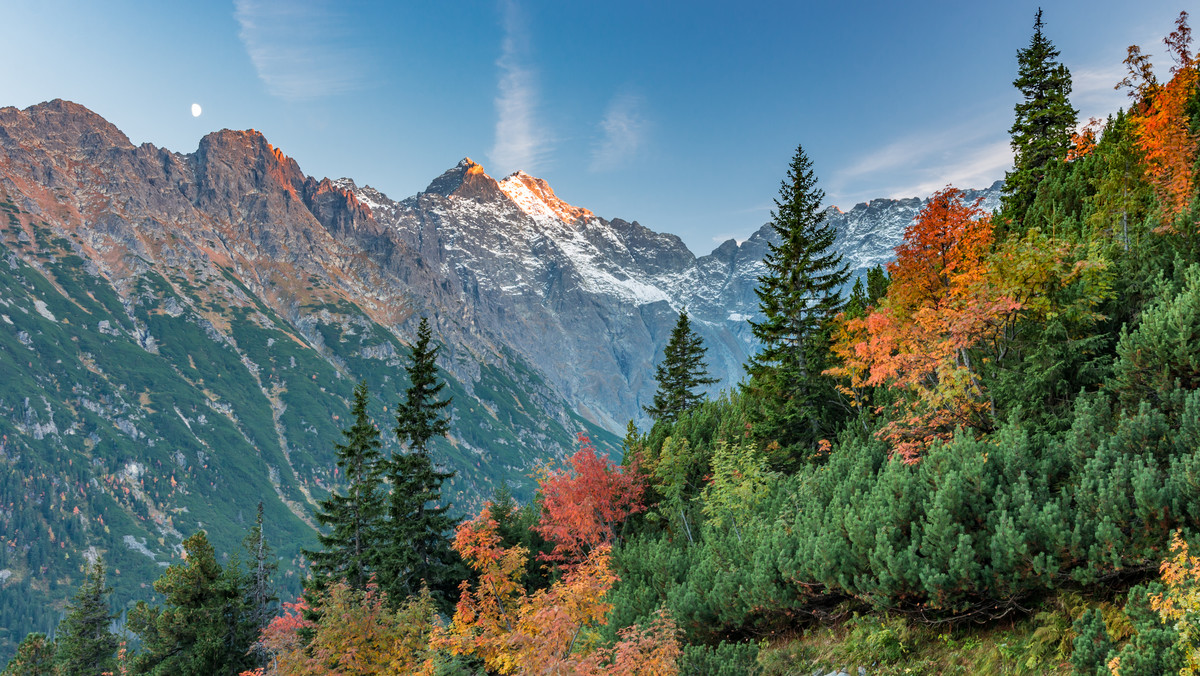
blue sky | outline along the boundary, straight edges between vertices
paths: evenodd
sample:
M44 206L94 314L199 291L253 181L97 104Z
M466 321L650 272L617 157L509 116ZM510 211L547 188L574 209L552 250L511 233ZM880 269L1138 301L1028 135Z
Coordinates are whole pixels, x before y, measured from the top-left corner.
M797 143L805 146L830 203L847 208L870 198L925 195L947 184L980 188L1002 177L1011 160L1007 131L1012 122L1016 50L1028 43L1038 2L766 2L743 6L711 2L323 2L303 0L237 0L233 2L4 2L4 67L0 68L0 105L24 106L61 97L88 106L120 127L136 143L147 142L190 153L204 134L220 128L258 129L311 175L354 178L399 199L413 194L466 155L498 179L519 168L548 180L563 199L608 218L619 217L679 235L700 255L728 237L744 238L768 220L771 203ZM1083 119L1116 111L1125 98L1111 86L1122 77L1126 45L1140 44L1166 72L1161 40L1186 2L1091 0L1042 3L1047 32L1076 79L1073 100ZM202 105L202 116L191 116L191 103Z

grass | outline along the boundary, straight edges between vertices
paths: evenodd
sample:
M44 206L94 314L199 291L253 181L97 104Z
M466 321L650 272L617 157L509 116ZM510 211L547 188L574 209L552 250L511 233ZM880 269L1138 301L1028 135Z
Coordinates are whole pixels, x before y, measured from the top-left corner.
M992 674L1004 676L1021 676L1029 674L1072 674L1068 661L1073 637L1069 613L1053 606L1034 617L984 626L968 625L957 627L934 626L881 615L857 615L834 625L814 627L773 641L758 655L763 676L810 676L816 669L843 669L853 674L860 665L872 676L911 675L957 675Z

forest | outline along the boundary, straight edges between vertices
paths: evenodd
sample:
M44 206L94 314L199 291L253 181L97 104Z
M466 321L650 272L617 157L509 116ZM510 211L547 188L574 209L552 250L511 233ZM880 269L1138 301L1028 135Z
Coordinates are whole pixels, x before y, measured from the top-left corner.
M390 429L406 450L384 457L366 383L356 388L353 412L336 446L341 484L313 515L324 526L302 597L281 603L272 581L271 525L260 517L223 565L202 530L185 540L186 560L167 567L154 586L163 603L139 603L115 634L102 559L96 559L54 636L30 633L2 674L128 674L790 674L863 665L872 673L1040 673L1129 676L1200 673L1200 452L1200 63L1184 11L1163 43L1170 63L1156 63L1136 45L1127 50L1127 108L1082 124L1070 102L1072 82L1038 12L1029 43L1018 50L1012 167L1000 210L987 214L951 186L939 191L909 227L892 263L853 280L836 252L813 163L798 146L779 188L771 221L781 240L769 250L758 288L762 318L750 324L761 345L739 389L706 399L705 349L682 310L659 367L649 430L629 425L620 462L600 453L582 433L574 456L538 470L536 498L523 505L502 489L476 514L458 518L440 492L451 474L431 462L427 447L451 425L428 324L423 323L407 360L411 385Z

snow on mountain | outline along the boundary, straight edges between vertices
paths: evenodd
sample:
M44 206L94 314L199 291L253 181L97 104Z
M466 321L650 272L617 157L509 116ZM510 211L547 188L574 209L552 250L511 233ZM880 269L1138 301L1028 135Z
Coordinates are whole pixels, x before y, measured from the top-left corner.
M415 241L436 241L444 270L457 281L457 293L480 328L543 369L544 376L588 416L611 429L620 429L628 419L644 420L640 407L651 399L656 386L652 374L679 310L686 307L705 342L710 372L720 380L712 390L731 388L741 380L745 360L757 347L746 320L759 316L755 290L769 243L779 241L769 223L743 242L727 241L708 255L697 257L676 237L619 219L607 220L561 199L545 181L519 171L497 182L469 157L434 180L424 192L398 202L370 188L357 188L347 179L334 183L352 190L380 223ZM907 226L926 199L877 199L844 212L832 206L825 212L839 233L836 244L856 276L890 259ZM968 198L982 197L985 210L998 205L1000 183L984 191L968 191Z

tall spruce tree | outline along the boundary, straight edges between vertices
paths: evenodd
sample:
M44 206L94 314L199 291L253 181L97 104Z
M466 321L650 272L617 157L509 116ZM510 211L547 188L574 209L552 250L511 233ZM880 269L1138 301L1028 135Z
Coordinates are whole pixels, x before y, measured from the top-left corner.
M817 187L817 178L802 147L797 147L775 203L771 225L780 238L780 244L770 244L764 262L767 271L758 279L757 293L764 320L749 322L762 347L746 367L751 377L748 388L760 403L754 419L757 437L780 442L778 451L772 453L771 464L782 469L793 468L800 459L811 454L824 434L830 433L838 410L836 391L830 378L821 375L825 367L828 320L842 307L840 289L850 277L841 255L832 249L837 234L820 207L825 193Z
M342 431L344 441L335 446L338 466L346 483L345 494L333 493L319 504L316 519L329 528L329 532L317 535L323 549L305 553L311 558L314 577L310 586L315 590L322 590L330 583L343 579L354 590L364 590L377 568L379 554L377 541L381 534L385 508L381 477L383 470L380 433L367 414L369 390L365 379L355 387L351 426Z
M653 420L672 424L682 414L690 410L703 400L703 395L695 392L695 388L718 382L709 376L704 360L706 349L700 336L691 329L687 308L680 312L677 323L665 348L663 360L657 365L655 376L658 386L652 406L642 407Z
M1029 46L1017 51L1018 75L1013 84L1022 94L1022 101L1015 105L1015 121L1010 130L1014 155L1014 169L1006 175L1004 191L1004 210L1019 221L1036 196L1037 188L1051 163L1065 159L1076 123L1077 112L1068 100L1072 89L1072 78L1066 66L1057 61L1059 52L1043 33L1042 9L1036 15L1033 34Z
M406 370L410 381L404 401L397 406L395 433L403 448L402 452L394 453L387 467L387 475L391 488L387 509L388 514L386 543L381 562L381 582L393 605L399 605L409 596L419 592L424 581L434 594L437 601L445 607L459 580L456 570L458 559L450 546L449 535L457 521L446 514L450 504L441 504L441 485L456 473L437 470L429 455L432 438L449 433L449 420L444 413L451 403L451 399L438 399L446 384L439 379L436 363L438 347L431 344L431 332L426 318L422 317Z
M58 627L55 655L56 673L62 676L93 676L114 669L119 640L109 629L114 616L108 605L108 596L111 590L106 584L105 568L101 559L97 557L88 570L85 580L71 602L66 615Z

